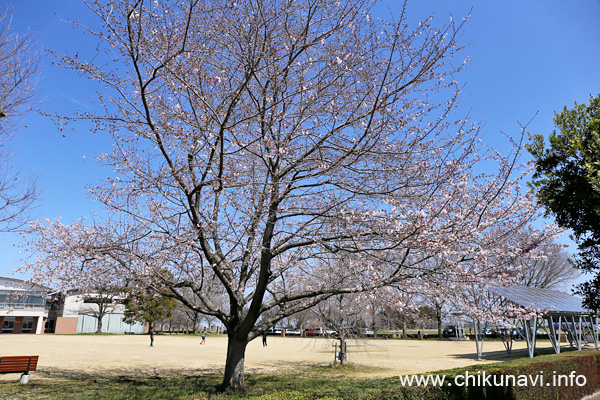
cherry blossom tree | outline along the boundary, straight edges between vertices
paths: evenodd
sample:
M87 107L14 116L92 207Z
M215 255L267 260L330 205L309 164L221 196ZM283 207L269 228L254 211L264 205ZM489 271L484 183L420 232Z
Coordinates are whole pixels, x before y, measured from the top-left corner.
M458 293L446 290L445 289L452 285L451 276L445 275L435 274L424 282L425 288L419 290L422 294L422 299L424 304L432 308L435 314L435 317L438 333L437 332L438 339L442 339L443 335L443 317L448 314L448 309L447 305L451 303L451 301ZM434 256L425 262L429 265L433 272L443 270L445 269L439 265L444 263L446 260L439 259Z
M105 26L98 32L79 26L99 39L100 55L93 61L64 56L62 64L99 83L99 113L83 113L72 118L95 121L97 131L112 135L114 152L98 156L114 173L89 192L105 207L105 218L66 224L56 220L33 224L37 234L29 240L39 257L28 266L35 279L69 287L79 282L72 277L109 265L133 287L170 294L192 310L218 318L227 330L228 346L222 388L245 388L244 364L246 344L284 318L310 308L335 295L364 292L451 271L458 281L476 281L481 271L493 272L495 256L518 257L527 251L507 245L504 239L533 221L537 210L531 196L520 184L523 177L518 165L519 143L506 157L482 145L476 127L453 115L462 88L455 78L465 64L458 54L463 19L435 26L431 19L412 25L403 11L392 24L371 16L372 1L183 0L178 2L138 0L86 1ZM434 255L452 260L433 271L423 263ZM531 231L532 243L542 233ZM193 292L193 302L182 290ZM226 297L226 305L213 300Z
M16 33L12 26L12 15L7 7L0 7L0 231L16 231L26 225L28 218L28 211L38 197L39 191L36 185L36 180L32 177L26 177L13 166L9 143L21 121L22 116L31 111L36 103L37 86L40 61L39 53L36 49L31 31L21 35Z
M98 334L102 333L103 325L103 320L106 315L114 312L119 304L123 301L124 293L110 286L96 286L87 288L86 292L82 294L81 302L86 306L82 307L81 313L92 317L96 319L96 333Z
M438 339L442 339L443 335L443 319L447 312L445 306L448 301L448 296L447 294L432 290L428 292L424 299L426 304L432 309L435 315L435 320L437 328L437 333Z
M411 290L406 290L406 288L401 289L395 288L396 293L391 302L389 301L392 305L397 313L399 320L397 321L401 327L402 332L401 337L404 338L408 338L408 324L418 313L418 308L415 297L415 291Z
M543 255L540 257L516 260L516 262L524 264L520 267L519 279L519 283L525 286L529 286L543 288L559 288L562 286L569 286L580 274L572 258L562 247L556 244L550 243L546 246L536 249L537 252Z
M437 292L442 295L446 294L451 312L458 318L472 323L476 340L478 360L482 357L486 328L495 328L508 334L503 336L505 346L510 355L512 347L512 333L517 323L530 326L533 321L540 320L543 311L535 311L530 307L522 307L504 299L497 292L497 288L544 281L541 277L551 276L545 272L532 271L533 266L538 268L548 262L548 258L555 256L562 247L554 242L555 237L563 231L556 226L546 228L546 235L540 235L527 229L517 231L504 238L505 245L514 249L522 254L515 257L506 253L497 253L485 264L465 262L460 268L476 275L478 279L466 279L462 276L451 273L444 277L444 285L438 285ZM432 279L426 284L433 284ZM532 232L535 238L532 242ZM527 277L533 277L527 282Z
M326 331L334 331L336 338L339 342L339 347L335 358L343 365L347 362L347 340L354 337L358 334L358 328L362 313L361 304L357 294L349 294L347 293L334 296L320 303L312 309Z

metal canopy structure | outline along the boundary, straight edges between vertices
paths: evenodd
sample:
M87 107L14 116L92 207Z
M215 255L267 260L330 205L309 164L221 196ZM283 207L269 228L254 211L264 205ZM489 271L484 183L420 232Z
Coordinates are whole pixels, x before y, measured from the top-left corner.
M582 304L582 299L572 295L555 290L523 286L512 286L510 287L502 287L490 288L490 290L511 301L514 303L524 307L528 307L536 311L543 310L548 313L575 314L591 314Z
M541 328L545 329L553 346L555 353L560 353L560 345L563 332L571 347L581 350L582 344L594 343L596 350L599 349L598 317L583 306L582 299L556 290L522 286L489 288L490 291L515 304L541 313L541 318L535 317L529 320L521 320L530 358L534 357L538 330Z

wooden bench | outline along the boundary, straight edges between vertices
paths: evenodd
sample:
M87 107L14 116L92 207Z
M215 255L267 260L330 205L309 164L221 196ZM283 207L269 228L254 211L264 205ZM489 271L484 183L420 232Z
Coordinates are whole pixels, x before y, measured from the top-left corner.
M27 383L28 378L23 379L23 375L29 375L30 371L36 371L39 356L4 356L0 358L0 374L13 373L22 373L22 378L20 382Z

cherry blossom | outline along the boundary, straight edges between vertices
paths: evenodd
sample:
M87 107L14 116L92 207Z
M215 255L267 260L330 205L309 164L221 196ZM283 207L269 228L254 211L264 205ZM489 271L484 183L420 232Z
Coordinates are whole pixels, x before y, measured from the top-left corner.
M505 156L482 145L477 126L453 115L462 89L456 82L463 57L458 41L464 21L434 27L431 19L410 29L404 14L395 24L367 18L374 2L321 0L308 2L188 0L177 3L115 0L105 3L93 0L87 3L103 22L105 30L96 32L102 52L94 62L63 56L62 64L101 84L98 93L103 112L73 116L93 120L97 131L112 136L115 150L98 158L112 171L112 177L91 189L91 196L105 207L99 217L66 225L57 220L34 224L37 235L28 240L39 257L29 265L35 280L49 281L63 287L76 286L100 270L110 270L116 281L125 280L129 286L169 294L194 311L219 319L228 331L228 347L223 387L244 388L244 353L248 342L283 319L339 294L369 292L397 286L431 291L436 277L450 276L457 288L498 278L513 258L527 256L528 250L555 232L531 229L526 242L514 243L507 239L533 223L539 211L519 166L520 143ZM433 269L428 261L432 256L445 261Z

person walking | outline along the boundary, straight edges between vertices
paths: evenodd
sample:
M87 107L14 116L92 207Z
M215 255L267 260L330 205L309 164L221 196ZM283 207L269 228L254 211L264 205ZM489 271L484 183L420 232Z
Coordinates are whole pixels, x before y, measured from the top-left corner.
M201 344L205 344L205 341L207 333L206 330L203 330L202 335L202 339L200 344L203 345Z
M153 347L154 335L154 330L153 325L150 325L149 329L150 341L150 347Z
M262 337L262 341L263 347L267 347L267 331L264 331Z

